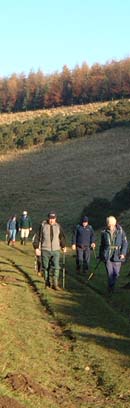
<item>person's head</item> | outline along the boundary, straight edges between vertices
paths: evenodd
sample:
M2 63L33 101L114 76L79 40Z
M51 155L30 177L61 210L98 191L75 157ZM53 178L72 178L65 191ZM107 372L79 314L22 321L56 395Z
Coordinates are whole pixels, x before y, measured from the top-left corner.
M82 224L84 227L88 225L88 217L87 216L83 216L82 220Z
M26 217L27 215L27 211L24 210L23 212L23 216Z
M108 229L112 231L115 230L116 225L117 221L115 217L114 216L110 216L106 218L106 224L108 228Z
M48 221L50 225L54 225L56 222L56 215L54 211L50 212L49 211L48 217Z

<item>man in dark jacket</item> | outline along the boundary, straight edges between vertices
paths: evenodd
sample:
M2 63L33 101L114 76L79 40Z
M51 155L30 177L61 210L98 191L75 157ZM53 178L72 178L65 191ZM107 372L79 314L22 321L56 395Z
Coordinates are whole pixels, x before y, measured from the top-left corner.
M48 273L48 269L50 260L53 258L54 278L53 287L55 290L59 290L58 282L59 278L60 260L60 249L62 249L64 253L65 252L66 252L65 240L65 236L63 231L60 225L56 220L56 216L55 212L50 212L48 215L48 219L42 222L39 229L38 238L38 245L40 249L41 247L41 252L42 268L44 272L44 274L46 286L50 286L49 278Z
M20 243L25 245L29 236L30 232L31 230L32 232L32 222L30 217L27 212L28 211L23 211L22 215L19 222L19 228L21 241L22 242Z
M116 218L113 216L109 216L106 220L106 228L102 231L101 235L100 254L99 252L100 259L104 261L107 273L108 279L108 289L111 293L114 289L116 281L119 276L121 265L121 264L125 259L127 251L128 245L127 238L125 233L121 226L118 224Z
M88 270L90 259L90 248L95 249L95 238L94 231L91 225L89 225L87 215L82 218L81 224L77 225L73 232L72 239L72 249L77 251L76 252L76 257L77 271L81 273L82 267L84 272L87 272Z

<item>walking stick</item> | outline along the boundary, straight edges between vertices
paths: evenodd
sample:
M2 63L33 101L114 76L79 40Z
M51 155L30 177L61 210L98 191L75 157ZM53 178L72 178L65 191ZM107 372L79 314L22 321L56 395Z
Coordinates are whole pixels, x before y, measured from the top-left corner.
M88 280L89 281L95 274L96 269L98 269L98 267L101 262L101 260L99 260L95 267L93 272L89 275Z
M88 278L88 281L94 276L95 272L98 268L99 264L101 263L101 259L100 258L98 262L97 263L97 258L96 253L94 247L93 250L94 256L96 263L96 265L93 272L91 273L90 274Z
M64 290L65 288L65 253L63 253L62 264L62 284Z

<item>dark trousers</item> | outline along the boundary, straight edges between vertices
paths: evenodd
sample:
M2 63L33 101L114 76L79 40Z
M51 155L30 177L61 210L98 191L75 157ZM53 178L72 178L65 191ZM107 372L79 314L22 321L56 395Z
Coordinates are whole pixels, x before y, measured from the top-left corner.
M84 270L82 271L87 271L89 266L90 258L90 249L89 247L85 247L83 248L77 247L76 250L76 260L77 270L79 270L79 272L82 268Z
M108 277L108 285L109 289L113 289L117 280L119 276L121 266L121 262L113 262L109 260L108 260L105 264Z
M55 251L52 251L42 250L41 256L42 262L42 268L44 272L45 281L49 281L49 268L50 260L53 260L53 265L54 277L54 281L57 286L59 277L60 261L60 252L59 250Z

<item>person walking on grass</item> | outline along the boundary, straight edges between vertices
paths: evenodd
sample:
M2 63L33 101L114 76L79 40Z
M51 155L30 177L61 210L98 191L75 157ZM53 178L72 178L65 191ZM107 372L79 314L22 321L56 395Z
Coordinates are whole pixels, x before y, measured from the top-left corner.
M89 225L88 218L87 216L83 216L83 217L80 224L76 225L73 232L72 239L72 250L76 250L76 260L77 272L79 273L83 271L83 272L87 273L89 267L90 259L90 250L92 249L94 250L96 246L95 241L95 236L94 231L91 225Z
M66 252L65 235L61 226L57 221L56 213L52 210L48 215L48 216L47 220L45 220L40 224L38 236L38 247L41 248L41 253L42 269L44 273L45 283L45 287L50 286L49 275L49 264L51 259L53 262L53 269L54 273L53 280L53 284L52 288L56 290L59 290L59 281L60 259L60 250L62 249L63 252Z
M19 226L19 228L21 241L22 246L23 244L25 245L29 236L30 232L31 230L32 232L32 222L30 216L29 217L27 211L23 211L23 213L20 219Z
M101 233L101 239L99 255L100 259L104 261L107 274L108 278L108 290L109 292L113 292L117 280L119 276L122 263L125 259L127 252L128 244L126 235L124 231L120 225L117 222L116 218L114 216L110 216L106 218L106 227Z
M16 216L17 215L14 215L8 220L7 225L7 243L9 246L11 242L12 244L13 245L14 245L16 240L16 235L18 231L18 222Z

